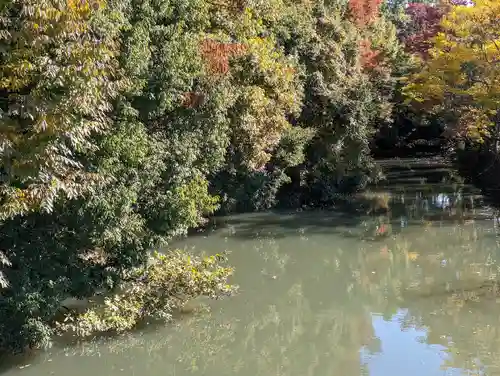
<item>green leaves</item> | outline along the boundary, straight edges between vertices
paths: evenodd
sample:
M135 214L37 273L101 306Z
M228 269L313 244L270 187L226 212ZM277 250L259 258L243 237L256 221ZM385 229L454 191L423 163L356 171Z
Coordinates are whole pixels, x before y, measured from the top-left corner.
M116 96L119 88L117 63L118 43L116 33L100 34L93 27L94 19L107 10L104 3L84 1L44 1L18 0L14 7L3 10L3 16L12 19L5 26L1 43L3 53L0 60L0 84L2 108L0 135L0 153L2 170L6 178L0 188L0 220L38 210L51 211L55 200L61 193L72 199L88 191L105 178L88 170L85 164L85 154L94 151L96 147L91 138L94 134L104 132L110 125L111 100Z
M131 329L142 320L160 320L170 319L173 312L183 307L185 303L194 298L201 296L206 296L215 299L230 295L236 291L236 287L228 284L227 280L232 275L233 269L224 266L226 259L224 255L219 255L204 257L197 257L189 255L181 251L172 251L166 254L154 253L146 266L129 271L125 277L119 293L105 298L104 303L91 308L81 315L73 316L68 316L64 322L58 325L58 331L73 331L79 336L85 337L98 332L120 332Z

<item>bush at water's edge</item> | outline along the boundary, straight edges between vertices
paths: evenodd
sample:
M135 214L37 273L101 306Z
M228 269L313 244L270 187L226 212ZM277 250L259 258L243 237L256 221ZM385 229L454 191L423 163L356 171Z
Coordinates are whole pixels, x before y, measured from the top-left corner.
M160 320L169 320L173 312L183 307L185 303L200 296L205 296L214 299L232 295L236 291L236 287L229 284L227 279L233 274L233 269L224 265L227 260L225 256L220 254L204 257L196 256L177 250L163 254L156 252L152 255L148 265L129 271L117 293L105 298L103 303L90 308L83 313L72 316L68 316L64 322L56 324L57 329L61 332L73 331L78 337L85 337L100 332L113 332L117 333L129 330L145 319Z

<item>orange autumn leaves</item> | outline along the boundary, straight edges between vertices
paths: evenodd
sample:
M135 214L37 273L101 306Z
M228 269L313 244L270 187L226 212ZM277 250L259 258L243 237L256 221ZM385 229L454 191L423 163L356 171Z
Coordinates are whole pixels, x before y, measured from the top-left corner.
M349 0L349 8L351 16L354 21L358 27L362 28L372 23L379 16L380 8L381 3L382 5L382 0Z
M371 40L365 39L360 41L360 62L362 67L367 70L371 70L376 68L380 62L380 51L372 49L372 45Z
M348 6L351 18L359 29L365 29L367 28L376 21L380 14L380 5L382 4L382 0L349 0ZM381 56L379 51L372 48L372 43L369 38L360 40L359 44L360 52L360 65L366 70L371 70L375 68L379 65Z
M241 43L224 43L209 39L204 39L200 44L200 51L206 65L207 70L209 74L222 75L226 74L229 70L229 66L230 58L240 56L247 51L247 47Z

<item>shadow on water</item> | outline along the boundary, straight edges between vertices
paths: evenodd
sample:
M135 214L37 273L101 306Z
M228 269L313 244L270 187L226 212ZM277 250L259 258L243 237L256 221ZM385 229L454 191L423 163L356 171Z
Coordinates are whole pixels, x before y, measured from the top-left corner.
M244 239L251 239L260 238L268 236L277 239L284 238L302 231L307 231L308 234L313 234L330 233L338 227L349 228L357 228L362 222L362 217L355 211L348 212L330 211L322 210L324 211L305 211L292 213L288 212L274 212L272 216L268 214L248 216L241 221L238 217L230 218L225 218L218 222L215 229L230 229L237 226L237 231L234 232L233 236Z
M352 195L339 195L339 198L329 210L313 210L281 211L251 214L243 216L229 216L215 218L209 227L193 235L206 236L215 231L235 229L229 235L248 240L269 236L278 239L305 232L310 235L317 234L336 234L348 237L370 238L379 239L369 234L382 223L390 224L393 230L390 234L395 235L404 227L421 225L430 222L438 222L443 225L452 225L469 221L491 219L495 212L488 204L478 189L465 184L441 157L428 161L423 161L416 159L396 159L379 162L386 171L387 179L382 181L377 185L369 187L369 192ZM387 203L389 211L386 215L375 215L370 212L377 198L382 196L389 197Z

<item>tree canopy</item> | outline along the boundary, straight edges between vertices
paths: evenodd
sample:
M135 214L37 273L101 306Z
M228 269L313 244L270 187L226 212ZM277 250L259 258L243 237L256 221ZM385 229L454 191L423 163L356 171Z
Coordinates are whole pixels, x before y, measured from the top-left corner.
M474 139L480 141L494 140L498 143L498 130L500 118L500 27L499 19L500 7L498 1L486 0L478 0L472 5L452 5L440 23L441 31L430 40L429 56L422 64L423 70L412 76L406 90L411 99L420 103L424 108L445 114L449 120L449 133L455 136Z

